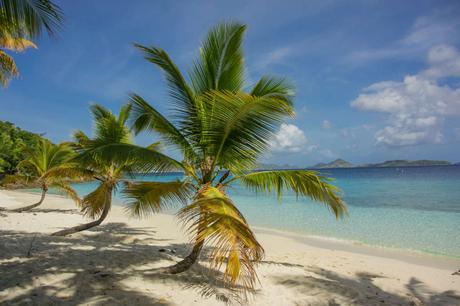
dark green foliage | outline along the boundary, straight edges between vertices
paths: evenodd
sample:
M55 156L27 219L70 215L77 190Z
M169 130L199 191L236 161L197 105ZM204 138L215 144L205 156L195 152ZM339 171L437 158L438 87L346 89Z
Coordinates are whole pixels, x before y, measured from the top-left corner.
M16 166L21 160L25 159L23 148L26 147L32 148L38 145L40 139L44 139L39 135L22 129L9 122L0 121L0 175L13 174L17 172Z

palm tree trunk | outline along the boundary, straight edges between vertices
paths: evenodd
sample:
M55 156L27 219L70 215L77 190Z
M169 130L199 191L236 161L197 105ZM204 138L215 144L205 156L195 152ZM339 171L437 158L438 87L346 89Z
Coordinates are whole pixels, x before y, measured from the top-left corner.
M198 259L204 244L204 240L198 241L199 234L204 230L205 225L200 221L197 231L196 241L190 254L186 256L183 260L171 266L161 269L164 272L170 274L178 274L184 272L188 270L196 263ZM200 191L194 197L194 199L200 198ZM201 214L200 219L202 218L203 211L200 209Z
M105 205L104 209L101 215L97 220L66 229L56 232L51 234L51 236L64 236L82 231L86 230L99 225L102 223L107 216L110 209L110 203L106 204L108 205Z
M169 267L164 268L163 271L166 273L172 274L176 274L184 272L191 268L197 261L198 259L204 244L204 240L198 241L198 237L200 232L204 230L204 226L201 222L197 230L197 237L191 253L182 260L174 265Z
M181 261L174 265L169 267L163 268L164 272L171 274L176 274L184 272L191 268L193 265L197 260L200 254L204 244L204 240L200 242L196 243L193 248L191 253Z
M12 209L6 211L13 212L24 212L32 209L41 205L44 200L46 193L48 190L47 186L43 184L42 188L42 192L40 201L34 204L27 206L15 209Z

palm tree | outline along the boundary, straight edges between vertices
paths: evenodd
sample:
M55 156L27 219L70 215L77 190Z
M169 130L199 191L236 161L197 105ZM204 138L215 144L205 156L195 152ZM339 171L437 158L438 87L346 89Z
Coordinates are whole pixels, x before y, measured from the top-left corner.
M20 180L34 183L34 185L39 185L42 191L40 200L37 203L20 208L8 210L14 212L22 212L30 210L39 206L43 203L47 192L50 187L56 188L71 197L77 204L80 200L76 192L68 183L68 179L75 178L76 172L72 170L73 166L70 160L73 156L73 152L67 144L63 144L55 145L45 139L41 139L38 146L35 148L24 147L27 158L22 161L18 164L18 168L21 169L22 174L14 176L10 176L8 180Z
M139 165L142 160L144 171L162 172L175 167L184 172L185 179L180 184L132 183L124 192L130 200L130 206L135 214L142 215L158 211L171 201L165 201L164 190L180 185L183 190L175 190L175 194L188 195L191 202L180 210L178 215L185 223L189 232L193 235L193 249L185 259L165 270L170 273L179 273L188 269L197 261L205 242L213 247L210 256L212 269L224 269L224 281L230 284L238 283L252 289L257 278L254 265L263 258L263 250L244 217L227 194L227 189L238 182L243 186L259 192L274 192L281 198L283 191L293 191L296 195L309 197L326 205L338 218L346 212L346 207L339 195L339 190L331 184L329 179L313 171L297 170L248 171L256 166L258 158L268 151L271 138L285 119L294 115L292 86L283 79L264 75L249 91L245 91L242 41L246 26L236 23L224 23L216 26L209 32L200 50L200 57L195 61L188 82L165 51L159 48L136 45L148 61L159 67L165 76L172 102L172 116L170 121L140 96L134 93L130 95L132 128L137 133L144 131L156 132L163 143L181 152L181 161L151 154L144 148L110 145L93 153L100 158L106 158L115 161L136 156Z
M113 195L117 189L129 188L130 182L126 178L127 175L131 175L135 170L136 160L129 158L116 162L102 158L95 157L93 153L105 148L109 144L117 144L121 146L129 146L131 143L131 133L126 123L131 107L128 105L121 108L118 116L116 116L107 109L102 106L96 104L91 106L91 111L94 118L95 125L94 136L92 139L86 135L81 131L77 131L74 135L75 140L74 147L77 152L77 156L72 161L79 163L79 167L91 175L95 180L99 181L97 188L82 199L80 206L85 214L91 218L96 220L83 224L53 233L54 236L62 236L85 230L100 225L106 218L111 208ZM155 150L157 143L156 143L144 149L153 155L158 154Z
M51 35L54 35L59 28L62 21L62 13L59 7L49 0L0 0L0 85L7 86L11 78L18 76L19 72L13 58L4 51L8 50L16 52L21 52L30 47L36 48L32 40L40 36L44 29Z

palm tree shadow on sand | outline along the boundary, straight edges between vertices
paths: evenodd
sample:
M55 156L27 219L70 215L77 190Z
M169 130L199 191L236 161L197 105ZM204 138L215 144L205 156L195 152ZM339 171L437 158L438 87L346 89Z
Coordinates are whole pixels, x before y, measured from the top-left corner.
M188 245L168 243L169 239L156 239L151 236L155 231L151 228L132 228L123 223L109 223L90 230L87 234L68 237L55 237L47 235L14 231L0 231L0 269L2 277L0 283L0 304L42 304L77 305L86 303L120 305L171 305L166 296L149 287L148 283L154 285L160 283L197 291L201 296L231 303L241 301L236 288L231 288L221 280L220 272L212 271L204 265L196 264L190 271L174 275L162 273L160 268L179 260L189 252ZM132 288L123 283L132 278L141 278L147 285L141 288Z
M192 289L205 298L212 298L225 303L240 303L244 301L239 294L239 288L230 288L223 282L219 272L212 271L204 265L196 264L189 271L174 275L162 273L161 269L189 253L189 246L185 244L175 244L166 239L154 239L155 228L132 228L123 223L109 223L93 229L86 234L67 237L53 237L47 235L14 231L0 231L0 304L9 305L21 304L68 305L89 304L108 305L172 305L165 293L152 287L159 284L174 288L187 290ZM359 273L350 278L316 267L306 267L273 261L265 261L260 265L278 265L290 267L307 272L303 276L287 274L271 275L269 280L278 286L284 287L288 295L290 290L298 291L304 299L298 301L300 306L306 303L313 297L320 297L324 305L337 305L337 301L347 301L354 305L381 305L385 303L393 305L459 305L460 297L451 291L437 293L429 291L418 279L412 279L406 286L411 294L404 296L384 291L374 284L373 280L381 276ZM129 281L134 279L142 280L134 287Z
M297 291L303 295L305 300L299 301L299 305L315 305L314 298L323 300L322 305L345 305L358 305L360 306L381 305L447 306L460 305L460 296L453 291L435 292L425 287L423 283L415 278L411 278L405 286L409 293L402 295L397 294L384 290L375 284L374 280L383 276L363 272L357 273L352 277L343 276L331 271L316 267L310 266L305 268L306 276L300 276L280 275L273 277L275 283Z

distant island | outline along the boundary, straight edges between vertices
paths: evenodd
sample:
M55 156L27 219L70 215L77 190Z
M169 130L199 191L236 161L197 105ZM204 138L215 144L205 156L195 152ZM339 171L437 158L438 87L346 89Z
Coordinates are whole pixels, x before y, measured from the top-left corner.
M391 161L386 161L382 163L363 165L361 166L368 167L398 167L417 166L447 166L452 164L448 161L436 160L417 160L413 161L403 160L389 160Z
M313 168L350 168L355 167L353 164L345 160L341 159L337 159L333 161L328 163L319 163L313 166Z
M414 166L412 167L419 166L447 166L452 165L449 161L437 160L417 160L413 161L407 160L392 160L386 161L379 163L374 163L358 165L354 165L346 160L341 159L337 159L333 161L328 163L319 163L310 168L318 169L335 168L346 168L369 167L409 167ZM459 165L460 163L456 163L455 165Z

